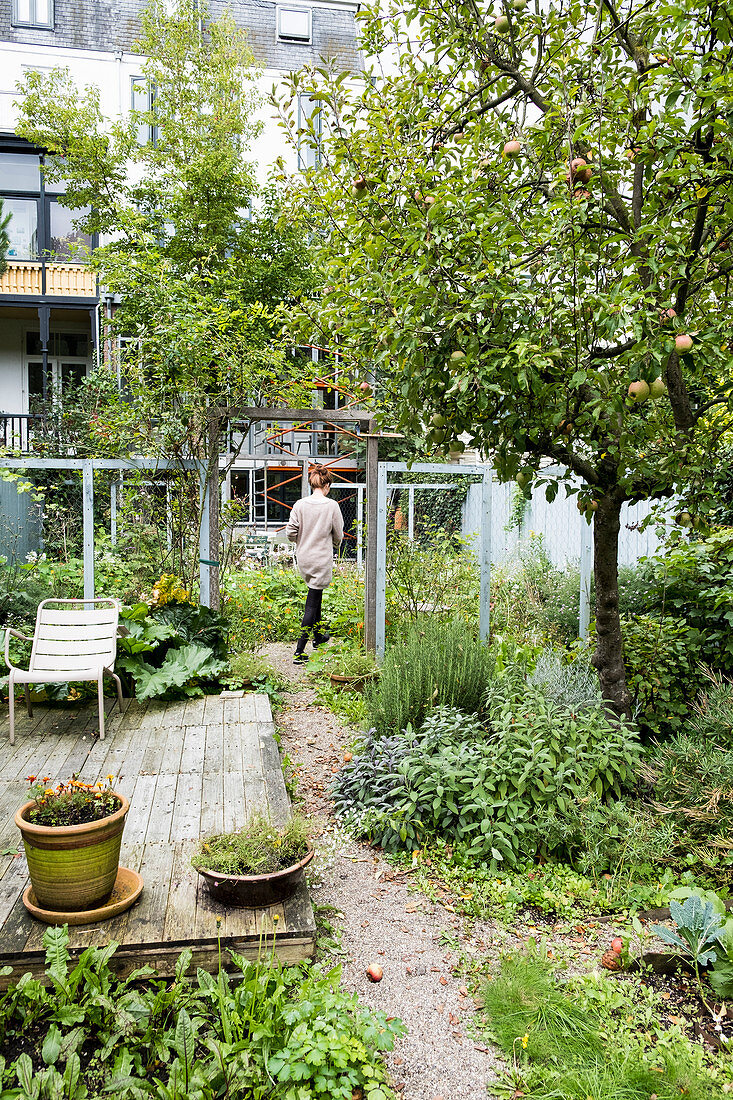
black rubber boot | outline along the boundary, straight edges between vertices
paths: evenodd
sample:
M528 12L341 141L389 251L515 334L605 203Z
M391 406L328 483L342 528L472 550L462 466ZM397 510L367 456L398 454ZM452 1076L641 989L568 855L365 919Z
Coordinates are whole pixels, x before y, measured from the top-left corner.
M308 661L308 655L304 652L309 638L309 633L306 629L301 635L297 643L295 652L293 658L294 662L299 663L304 663Z

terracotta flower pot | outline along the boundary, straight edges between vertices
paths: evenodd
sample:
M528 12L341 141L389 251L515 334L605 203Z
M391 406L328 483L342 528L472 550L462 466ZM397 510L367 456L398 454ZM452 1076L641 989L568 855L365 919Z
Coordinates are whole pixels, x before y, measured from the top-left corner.
M27 820L27 814L36 804L29 800L16 812L15 822L22 834L33 891L38 905L47 910L76 912L97 908L109 900L118 872L120 848L125 821L129 808L129 799L114 791L121 807L110 816L87 823L67 826L43 826Z
M336 690L354 692L364 692L365 686L377 678L377 671L359 675L347 675L332 673L330 677L332 685Z
M274 873L246 876L228 875L204 868L196 868L205 881L212 897L223 905L238 907L264 907L284 900L292 895L303 876L305 868L314 856L314 850L310 847L308 852L295 864Z

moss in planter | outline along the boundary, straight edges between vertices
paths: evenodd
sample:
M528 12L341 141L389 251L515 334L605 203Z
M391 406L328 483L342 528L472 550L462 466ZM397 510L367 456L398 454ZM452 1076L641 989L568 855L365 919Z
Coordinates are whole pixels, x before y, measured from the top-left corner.
M243 829L237 832L217 835L203 840L192 860L192 865L197 869L205 869L228 875L247 875L270 874L292 866L305 856L308 850L308 834L306 822L300 817L293 817L284 828L279 829L262 815L253 815Z

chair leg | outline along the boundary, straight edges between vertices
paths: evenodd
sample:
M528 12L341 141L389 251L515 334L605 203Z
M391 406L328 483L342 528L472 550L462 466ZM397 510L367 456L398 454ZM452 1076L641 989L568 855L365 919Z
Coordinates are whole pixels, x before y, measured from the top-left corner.
M28 716L31 717L33 716L33 712L31 700L30 695L30 691L29 684L25 684L24 687L25 700L27 711Z
M98 680L98 696L99 718L99 739L104 741L105 733L104 695L103 690L103 673L100 673Z
M9 681L9 740L12 746L15 742L15 701L14 696L15 690L14 675L11 670Z
M119 677L116 673L112 672L111 675L116 682L118 703L120 710L123 706L123 697L122 692L121 681Z

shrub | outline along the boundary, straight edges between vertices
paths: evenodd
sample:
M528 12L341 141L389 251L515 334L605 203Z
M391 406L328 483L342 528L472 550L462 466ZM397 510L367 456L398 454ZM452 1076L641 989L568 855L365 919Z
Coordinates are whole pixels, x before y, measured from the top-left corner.
M707 677L711 686L702 689L692 707L692 714L687 725L687 732L703 740L711 741L729 748L733 746L733 682L709 670Z
M419 848L428 838L440 837L457 846L464 858L484 860L493 867L515 865L547 845L534 824L538 810L555 804L564 813L572 802L595 790L599 798L618 797L632 781L639 747L635 735L623 725L611 725L600 705L580 715L554 708L537 689L520 687L506 679L490 693L490 726L450 708L434 709L417 731L408 727L402 735L378 736L371 730L363 749L341 772L335 784L334 801L337 813L352 823L356 831L391 850Z
M551 650L545 650L538 659L529 682L539 688L546 699L562 709L578 711L597 706L600 699L600 691L598 674L587 661L577 657L572 663L564 662L559 654Z
M623 652L633 713L643 733L650 736L665 737L681 730L688 716L690 705L701 679L697 664L699 652L695 636L684 619L662 616L639 615L632 617L622 617Z
M475 637L465 621L455 620L446 623L427 619L423 624L412 625L402 642L396 644L387 651L378 682L367 689L366 696L369 722L380 736L410 728L419 729L426 717L435 707L448 706L470 713L481 712L488 682L494 667L494 660L487 646Z
M653 804L658 813L669 818L677 827L677 845L684 851L698 852L710 847L720 855L731 852L733 829L733 751L700 740L687 734L681 734L657 746L641 767L641 775L650 785Z
M645 562L644 575L647 586L647 608L656 614L672 616L685 621L690 629L691 642L695 645L697 660L727 674L733 673L733 528L720 528L704 539L673 536L661 553Z

